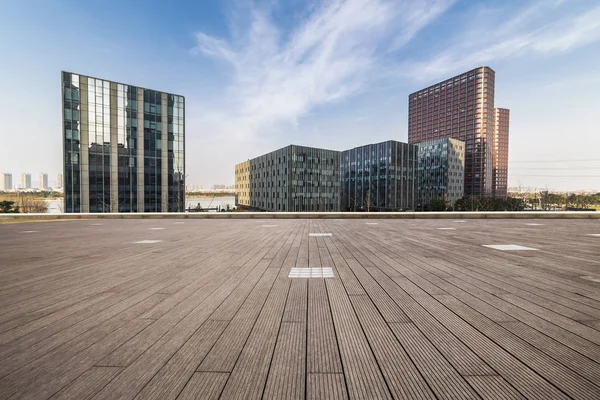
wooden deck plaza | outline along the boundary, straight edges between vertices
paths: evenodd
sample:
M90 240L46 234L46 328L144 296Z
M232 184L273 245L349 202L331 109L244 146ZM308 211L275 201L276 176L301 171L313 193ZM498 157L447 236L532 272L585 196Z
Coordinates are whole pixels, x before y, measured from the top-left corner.
M105 220L0 224L0 399L339 399L600 399L600 220ZM502 250L488 245L513 245Z

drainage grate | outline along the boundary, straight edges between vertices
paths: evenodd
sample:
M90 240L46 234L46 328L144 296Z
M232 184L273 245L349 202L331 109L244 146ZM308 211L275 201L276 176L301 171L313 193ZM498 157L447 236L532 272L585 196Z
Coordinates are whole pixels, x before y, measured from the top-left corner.
M332 268L328 267L320 268L315 267L311 268L299 268L295 267L291 269L288 278L332 278L334 277Z

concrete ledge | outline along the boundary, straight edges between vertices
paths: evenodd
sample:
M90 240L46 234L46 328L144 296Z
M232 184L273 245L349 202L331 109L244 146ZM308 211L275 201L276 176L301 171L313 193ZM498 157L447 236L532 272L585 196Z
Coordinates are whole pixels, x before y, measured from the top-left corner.
M562 212L392 212L364 213L338 212L300 212L296 213L278 212L259 212L185 213L87 213L53 214L0 214L0 221L40 221L63 220L110 219L600 219L600 212L575 211L571 212L560 211Z

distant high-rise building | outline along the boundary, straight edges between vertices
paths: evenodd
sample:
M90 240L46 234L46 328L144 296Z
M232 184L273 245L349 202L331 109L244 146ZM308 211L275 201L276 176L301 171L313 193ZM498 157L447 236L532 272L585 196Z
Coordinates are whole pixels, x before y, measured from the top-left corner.
M181 96L62 71L64 170L64 212L160 212L183 211L185 207L185 98Z
M29 173L22 173L21 178L21 189L30 189L32 185L31 184L31 174Z
M63 186L63 174L59 173L58 175L57 173L57 177L56 186L58 188L62 188Z
M465 146L464 142L451 138L447 138L428 142L422 142L418 144L418 181L417 188L419 208L421 209L428 208L432 200L444 200L451 205L464 196L464 176Z
M248 191L242 186L236 196L238 200L236 205L251 209L269 211L339 211L339 183L340 153L336 151L293 145L285 147L236 165L235 171L236 175L235 182L239 188L241 182L246 182Z
M489 196L501 191L494 188L493 172L495 152L495 113L494 109L495 73L491 68L484 66L469 71L423 89L409 95L409 143L417 143L446 138L454 138L465 142L465 166L464 191L466 196L480 197ZM508 125L505 126L506 143L508 143ZM506 161L508 157L506 148Z
M12 185L12 174L10 173L0 173L0 190L12 190L13 186Z
M509 126L510 112L508 109L500 108L494 108L494 115L495 119L494 126L495 135L494 140L494 150L493 181L494 197L507 198L508 178L508 157L509 135Z
M48 180L48 174L46 173L40 173L39 176L39 185L40 189L45 189L49 187Z
M415 189L417 166L417 146L391 140L382 143L370 144L343 151L341 157L340 177L341 183L341 211L394 211L415 209Z

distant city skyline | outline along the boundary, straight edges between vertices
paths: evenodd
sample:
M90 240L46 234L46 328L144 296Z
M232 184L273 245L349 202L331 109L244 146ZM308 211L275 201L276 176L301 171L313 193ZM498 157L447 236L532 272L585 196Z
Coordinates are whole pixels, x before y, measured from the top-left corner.
M209 187L216 182L233 185L235 164L291 143L300 145L341 150L362 145L367 134L371 142L408 141L408 94L478 66L488 65L496 71L496 106L511 108L508 186L547 188L554 190L600 189L600 137L595 114L600 107L600 23L600 4L595 0L492 0L484 2L461 0L431 0L424 2L405 2L390 0L342 0L315 2L273 0L206 2L183 2L167 10L131 3L64 0L60 2L7 2L0 17L0 34L11 39L0 42L0 52L13 56L0 77L0 84L10 96L0 97L0 106L10 118L1 118L0 171L13 174L13 188L19 185L21 172L47 172L51 182L62 170L61 108L60 85L55 77L62 70L74 70L91 75L186 96L187 143L186 185Z

